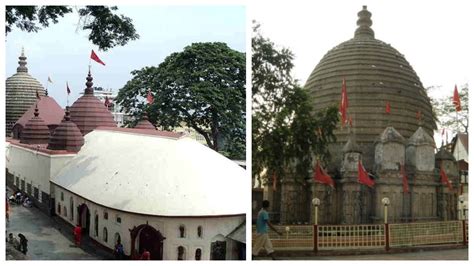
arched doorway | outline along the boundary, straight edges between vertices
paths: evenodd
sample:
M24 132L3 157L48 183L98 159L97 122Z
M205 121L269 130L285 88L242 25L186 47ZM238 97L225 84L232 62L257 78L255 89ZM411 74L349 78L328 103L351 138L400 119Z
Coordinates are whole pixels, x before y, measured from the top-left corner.
M88 207L85 203L78 206L78 221L79 227L80 225L83 230L82 231L82 235L89 235L90 225L90 212Z
M210 259L213 260L225 260L227 251L226 248L226 240L223 235L218 234L220 235L215 236L211 241L211 250Z
M151 226L147 224L143 224L130 230L131 238L131 246L132 258L138 258L143 253L144 249L148 250L151 256L151 260L163 260L163 240L166 239L160 232Z

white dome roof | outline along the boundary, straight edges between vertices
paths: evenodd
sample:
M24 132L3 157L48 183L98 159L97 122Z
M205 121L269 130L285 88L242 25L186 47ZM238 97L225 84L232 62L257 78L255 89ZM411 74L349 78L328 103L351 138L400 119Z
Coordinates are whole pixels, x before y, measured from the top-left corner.
M133 133L129 130L111 129L103 129L99 128L86 135L84 145L76 157L66 164L52 182L88 200L107 207L128 212L161 216L214 216L237 215L246 214L248 200L244 200L248 190L245 170L230 160L207 147L191 139L185 137L181 138Z

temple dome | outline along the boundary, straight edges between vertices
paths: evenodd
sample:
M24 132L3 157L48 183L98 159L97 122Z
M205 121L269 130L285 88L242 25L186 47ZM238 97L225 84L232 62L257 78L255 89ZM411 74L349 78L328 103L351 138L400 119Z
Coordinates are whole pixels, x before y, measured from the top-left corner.
M417 131L410 137L408 141L408 145L419 146L423 145L432 146L434 149L436 146L434 139L421 127L419 127Z
M394 126L406 140L416 131L419 125L416 114L419 110L424 118L422 125L431 137L436 126L429 99L418 76L403 55L390 45L374 38L375 34L371 27L372 23L371 14L365 7L359 13L358 27L353 38L336 46L326 53L309 77L304 87L309 93L316 113L330 106L338 106L341 96L342 79L346 79L347 93L349 103L348 114L353 119L353 129L363 153L363 159L368 169L372 169L374 158L374 141L387 126ZM335 170L340 163L342 156L341 150L348 139L349 133L347 129L338 128L334 133L337 139L335 144L330 145L330 151L333 159L330 165L330 170ZM391 103L391 114L385 114L386 101Z
M52 97L46 96L41 96L39 100L37 100L36 104L31 106L16 122L12 128L13 138L19 139L21 138L21 134L26 124L34 115L35 109L38 108L41 112L41 117L44 121L48 127L52 136L55 128L59 125L61 121L64 116L64 111L59 105Z
M134 128L139 129L145 129L156 130L156 128L149 120L147 115L145 114L142 118L137 124Z
M84 144L84 139L79 129L74 122L70 121L70 116L69 107L66 107L65 117L55 130L52 136L49 141L49 143L47 148L53 150L65 150L73 152L78 152Z
M82 96L74 102L70 109L71 119L77 126L80 130L83 136L100 126L109 127L115 127L117 126L110 111L107 108L98 98L94 96L92 77L90 72L90 70L86 79L87 80L84 95Z
M36 106L35 110L34 115L26 124L23 130L21 137L20 143L33 144L43 144L48 143L49 137L50 137L50 133L49 129L47 125L44 121L39 115L39 110Z
M16 122L37 100L36 93L42 96L46 94L44 89L40 82L31 76L28 72L27 64L26 60L27 58L24 54L23 48L21 55L19 58L19 66L17 69L17 73L6 79L5 95L6 97L6 137L10 136L13 127Z

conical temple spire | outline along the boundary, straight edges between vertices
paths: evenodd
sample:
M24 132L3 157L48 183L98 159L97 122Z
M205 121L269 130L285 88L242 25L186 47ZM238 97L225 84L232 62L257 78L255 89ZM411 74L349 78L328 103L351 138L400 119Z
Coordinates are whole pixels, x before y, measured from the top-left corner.
M356 30L354 36L356 38L366 37L367 38L374 38L374 32L371 28L372 22L371 17L371 13L367 10L367 6L364 5L363 8L358 14L359 19L357 21L357 25L359 26Z
M39 111L37 103L35 107L34 117L38 117L39 115Z
M66 109L64 119L66 121L70 121L70 115L69 106L66 106Z
M89 70L87 78L85 79L88 81L84 84L86 85L85 94L93 94L94 92L92 87L93 85L93 81L92 83L93 78L92 78L90 70Z
M19 67L17 69L18 74L20 72L28 73L28 70L26 66L27 64L26 60L27 58L24 54L24 47L22 47L22 52L19 58L18 64L19 62Z

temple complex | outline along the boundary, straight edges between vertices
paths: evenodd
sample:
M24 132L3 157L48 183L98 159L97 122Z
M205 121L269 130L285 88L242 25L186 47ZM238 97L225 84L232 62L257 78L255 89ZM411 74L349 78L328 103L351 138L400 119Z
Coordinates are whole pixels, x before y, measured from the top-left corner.
M246 191L245 170L224 156L181 133L156 130L145 114L135 128L118 128L111 113L94 94L92 73L87 73L85 93L64 111L53 98L46 95L39 82L27 74L26 58L22 52L17 74L7 79L7 125L14 133L6 139L6 180L9 187L23 192L33 201L34 205L49 215L58 217L71 226L81 226L84 237L90 238L95 244L112 253L117 243L121 243L128 258L137 259L147 249L152 260L205 260L242 259L245 255L245 225L246 201L240 200Z
M390 201L388 212L390 222L399 222L453 220L458 218L457 202L459 186L458 164L452 154L441 148L437 153L432 131L436 128L432 106L422 83L404 55L388 44L376 38L372 26L371 14L365 6L358 14L357 27L353 38L338 45L327 52L312 72L304 87L309 92L315 111L320 111L330 106L337 106L341 98L341 87L345 79L349 105L347 113L352 122L352 126L339 127L335 130L336 142L329 145L331 160L326 167L336 184L335 189L311 180L296 177L290 171L277 185L276 190L272 189L272 181L269 179L263 190L263 197L271 202L271 211L274 215L274 220L284 224L297 224L312 223L314 218L311 202L312 198L319 198L321 202L319 209L319 224L366 224L383 222L383 209L382 198L388 197ZM376 184L371 188L358 182L358 165L359 159ZM440 175L441 168L446 173L452 185L452 189L441 183ZM401 174L403 166L408 178L408 191L404 193ZM385 111L388 102L391 108L390 112Z

